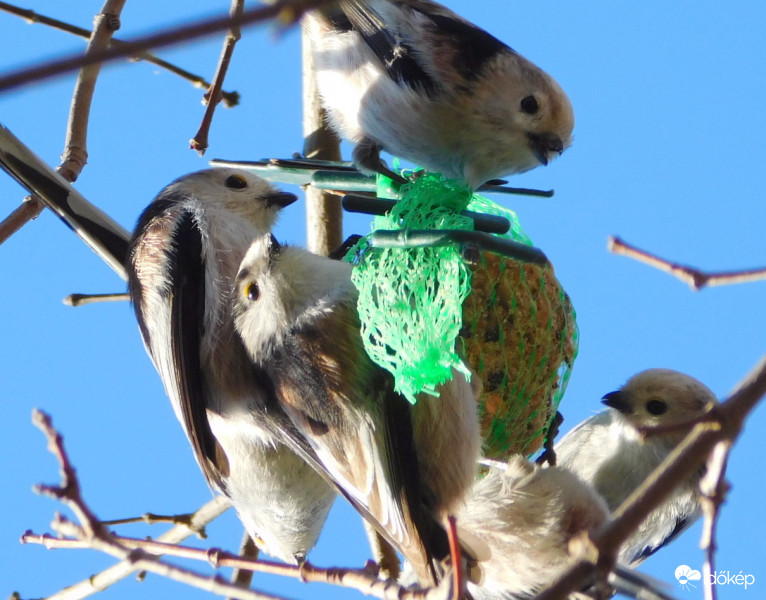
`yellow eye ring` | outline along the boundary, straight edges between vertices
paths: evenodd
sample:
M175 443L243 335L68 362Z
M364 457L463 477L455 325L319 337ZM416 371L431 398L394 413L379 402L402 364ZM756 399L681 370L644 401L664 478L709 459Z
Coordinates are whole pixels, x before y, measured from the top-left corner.
M253 302L257 301L260 297L260 290L258 284L254 282L251 282L245 287L244 292L245 297L249 300Z

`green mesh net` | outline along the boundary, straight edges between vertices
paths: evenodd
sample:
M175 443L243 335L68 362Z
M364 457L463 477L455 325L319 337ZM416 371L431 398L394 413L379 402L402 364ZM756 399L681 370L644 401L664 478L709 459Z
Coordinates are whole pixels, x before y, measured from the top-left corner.
M568 381L578 344L578 333L572 304L555 276L552 266L525 263L484 250L475 264L468 266L455 247L374 249L365 238L348 255L355 266L352 278L359 291L359 310L365 347L373 360L394 374L397 390L414 403L418 392L434 393L434 388L451 377L452 367L465 371L466 364L480 378L484 389L477 400L485 457L503 460L516 453L530 455L541 448ZM372 230L473 229L473 221L458 214L463 209L503 216L511 222L511 229L503 237L532 246L514 213L436 174L419 174L412 183L402 187L395 208L385 217L376 217Z
M471 376L456 351L455 342L462 324L462 305L470 290L469 272L457 248L450 246L428 248L372 248L364 239L349 256L361 256L352 275L352 280L359 292L358 308L365 347L373 361L390 371L394 376L396 390L414 404L418 393L424 392L434 394L437 386L451 378L453 367ZM446 182L437 175L426 175L401 188L399 201L387 216L375 218L372 230L473 229L473 221L459 214L471 200L471 192L465 187Z

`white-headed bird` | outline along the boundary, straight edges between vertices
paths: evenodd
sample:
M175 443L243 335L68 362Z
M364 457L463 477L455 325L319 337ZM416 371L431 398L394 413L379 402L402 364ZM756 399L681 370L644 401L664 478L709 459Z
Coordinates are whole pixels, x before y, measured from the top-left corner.
M353 159L363 171L391 174L380 161L380 149L449 178L460 179L474 189L492 179L546 165L570 145L575 120L569 98L553 78L498 39L438 3L424 0L344 0L308 13L303 20L312 48L319 92L330 123L340 135L356 144Z
M317 540L336 493L300 456L300 440L287 417L271 401L271 383L254 367L235 329L232 313L236 272L253 238L270 231L281 209L297 199L244 170L212 169L184 175L161 191L140 217L131 242L128 262L129 288L142 338L209 485L229 498L250 535L261 549L287 562L301 562Z
M474 479L480 447L474 392L462 374L455 372L452 380L439 387L439 398L421 394L414 406L394 390L393 376L370 360L363 347L356 304L357 292L351 281L351 265L279 243L270 234L256 238L244 259L237 277L237 296L234 309L236 327L254 364L273 382L275 399L311 446L319 469L332 479L356 509L413 565L422 584L436 583L441 576L441 561L448 556L447 536L441 525L443 517L454 512Z
M638 428L679 425L698 417L710 409L717 401L712 391L695 378L670 369L649 369L632 376L623 387L604 396L603 401L610 409L599 413L579 424L555 445L558 466L572 471L595 488L613 512L670 453L688 431L676 428L643 437ZM700 473L680 483L668 498L648 516L621 548L617 562L635 566L675 538L701 515L699 496Z

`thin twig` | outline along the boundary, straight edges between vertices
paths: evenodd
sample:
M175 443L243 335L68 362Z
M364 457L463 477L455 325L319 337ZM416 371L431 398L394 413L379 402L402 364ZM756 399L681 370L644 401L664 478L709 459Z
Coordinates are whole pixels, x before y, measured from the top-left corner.
M18 207L3 220L0 224L0 244L2 244L28 222L36 218L43 210L45 206L39 199L33 196L27 196L19 207Z
M75 182L87 161L87 133L91 106L96 83L101 67L101 63L94 63L81 68L75 88L70 109L66 140L61 164L58 168L59 173L69 182ZM120 14L126 0L106 0L100 12L94 19L94 28L86 50L86 55L99 54L108 48L113 34L120 26Z
M171 523L175 525L184 525L190 528L196 513L187 513L175 515L160 515L148 512L138 517L123 518L119 519L107 520L102 521L102 525L111 526L125 524L142 523L150 525L161 523ZM202 539L207 537L203 528L194 532Z
M85 548L94 549L128 561L135 570L141 569L218 594L243 600L278 600L276 597L229 583L218 576L208 577L187 569L183 569L159 559L159 555L170 555L207 562L215 568L227 566L293 577L305 582L316 581L352 588L384 600L450 600L453 596L451 579L446 577L439 587L422 590L404 589L395 582L377 579L377 569L373 564L361 569L316 568L307 563L297 566L252 560L217 549L202 550L149 540L117 536L108 531L84 501L75 470L65 449L62 436L53 426L50 417L35 409L32 420L44 433L48 441L48 448L59 461L62 483L58 486L38 485L35 489L39 493L51 496L63 503L74 513L80 523L75 523L58 514L52 525L58 536L38 535L27 531L22 537L22 543L37 543L49 548Z
M703 577L705 593L705 600L716 600L717 594L713 579L715 571L715 554L717 547L715 534L721 507L724 501L729 488L725 480L726 467L731 446L731 442L727 440L718 443L714 448L708 461L705 474L700 482L701 502L704 518L703 532L700 547L705 551L706 557L703 567Z
M36 409L33 413L33 422L45 435L48 441L48 448L58 461L63 483L59 486L38 485L35 490L39 493L53 497L66 505L80 521L79 525L59 516L54 520L53 527L61 534L77 537L79 542L87 542L88 547L111 555L123 560L128 560L136 570L144 570L221 595L225 595L242 600L282 600L275 596L237 587L217 576L209 577L164 562L157 557L139 548L134 549L120 544L100 522L84 501L74 468L66 452L61 434L53 427L49 416ZM21 541L28 541L29 534L25 534Z
M452 600L451 596L444 596L445 592L452 590L452 583L439 588L404 590L395 581L378 579L378 568L373 562L361 569L321 568L306 562L299 566L289 565L285 563L251 559L216 548L203 549L164 543L143 539L112 535L111 540L116 544L148 555L157 556L162 555L208 563L216 569L223 568L232 568L292 578L307 582L317 582L351 588L383 600ZM22 537L22 542L38 544L50 549L90 549L95 548L90 540L70 537L64 538L44 534L40 535L27 531ZM58 523L58 530L67 534L76 533L76 529L62 527L62 523Z
M73 293L65 297L62 301L66 306L76 307L94 303L130 301L129 293L86 294Z
M550 600L564 598L570 592L581 588L595 577L597 573L610 568L621 544L652 510L659 506L678 483L687 480L706 461L718 443L732 443L739 434L745 419L766 393L766 356L750 372L728 398L709 413L711 419L696 424L686 437L613 514L611 519L591 541L597 552L596 559L577 559L573 565L554 582L537 596L537 600Z
M657 256L630 244L616 236L609 236L607 248L610 252L628 257L670 274L689 285L693 290L698 291L707 286L730 285L756 281L766 279L766 268L751 269L738 271L708 272L702 271L694 267L673 262Z
M36 493L54 498L69 507L78 519L86 535L91 536L106 533L96 517L85 503L81 495L81 489L73 466L64 447L63 438L59 432L54 428L50 417L42 411L35 409L32 415L33 424L42 431L48 442L48 449L57 460L59 467L62 484L58 486L38 484L34 489Z
M252 538L247 531L244 531L239 553L241 557L257 562L259 555L259 550ZM236 568L232 570L231 581L233 584L247 587L251 586L254 570Z
M207 577L196 572L173 565L167 563L150 554L138 549L126 553L117 546L99 539L93 544L93 548L112 555L125 558L131 562L140 570L145 570L183 584L192 586L218 595L227 596L241 600L283 600L283 598L251 589L241 588L229 583L220 576Z
M65 149L61 157L62 161L57 170L62 177L70 183L76 180L87 161L87 133L91 104L97 78L100 71L100 63L96 62L82 68L74 89L66 132ZM119 28L119 15L126 0L106 0L101 12L94 18L94 28L86 50L86 58L100 54L108 47L114 31ZM0 243L17 231L25 224L40 214L44 203L38 198L33 196L3 222Z
M48 596L46 600L80 600L105 590L139 570L129 560L123 560L102 571L67 587L52 595ZM179 523L156 538L160 542L176 544L193 535L198 535L200 531L204 531L206 525L230 508L228 500L223 496L218 496L208 502L194 513L188 525Z
M25 9L0 1L0 10L19 16L31 24L38 23L86 39L91 38L91 31L54 18L43 15L29 9ZM128 58L132 60L149 62L190 82L194 87L207 89L211 84L204 78L147 52L143 52ZM225 106L232 107L239 104L240 96L238 92L221 91L222 99ZM110 45L117 46L126 42L113 38Z
M198 152L201 157L209 146L208 136L215 110L222 97L221 92L235 46L241 37L241 29L239 25L231 25L226 34L222 51L213 81L205 95L206 109L198 131L190 141L190 147ZM244 8L244 0L232 0L230 11L230 18L235 19L241 18Z
M143 36L89 56L77 53L36 66L20 69L0 78L0 91L10 90L31 83L51 78L92 64L111 62L118 59L137 55L150 49L164 47L210 35L236 25L244 26L276 19L284 26L288 26L296 22L304 12L333 0L280 0L273 5L255 7L244 12L240 18L234 20L228 15L216 18L206 18L182 25L162 30L158 33Z
M448 515L443 524L447 533L450 551L451 567L451 572L449 576L452 582L453 595L450 600L459 600L464 597L467 587L467 582L463 568L462 555L460 543L458 536L456 518L452 515Z

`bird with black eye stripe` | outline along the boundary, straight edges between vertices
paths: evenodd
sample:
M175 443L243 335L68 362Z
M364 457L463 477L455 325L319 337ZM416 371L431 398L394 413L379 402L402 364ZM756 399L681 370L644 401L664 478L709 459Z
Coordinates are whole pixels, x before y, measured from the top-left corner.
M438 3L424 0L346 0L307 13L302 22L310 40L315 64L318 89L331 126L343 137L355 143L354 160L362 170L393 175L380 161L381 149L449 178L464 180L473 190L489 180L546 165L570 145L575 120L569 98L553 78L498 39Z
M557 466L571 471L595 488L604 499L610 511L614 511L667 456L690 429L680 427L642 437L638 429L662 426L670 427L692 421L711 409L718 402L712 391L695 378L670 369L648 369L633 376L620 389L606 394L601 401L611 409L599 413L579 424L555 445ZM703 471L680 483L662 505L655 509L633 533L620 550L618 562L635 567L659 549L672 541L701 515L699 484Z
M335 492L306 461L311 451L273 400L271 381L253 365L235 329L231 310L238 267L253 238L271 231L281 209L295 201L297 196L281 191L247 171L220 167L184 175L164 188L140 216L131 242L128 261L129 289L144 344L160 376L177 417L193 449L194 455L210 487L228 497L258 548L289 563L301 563L316 542L335 496Z

